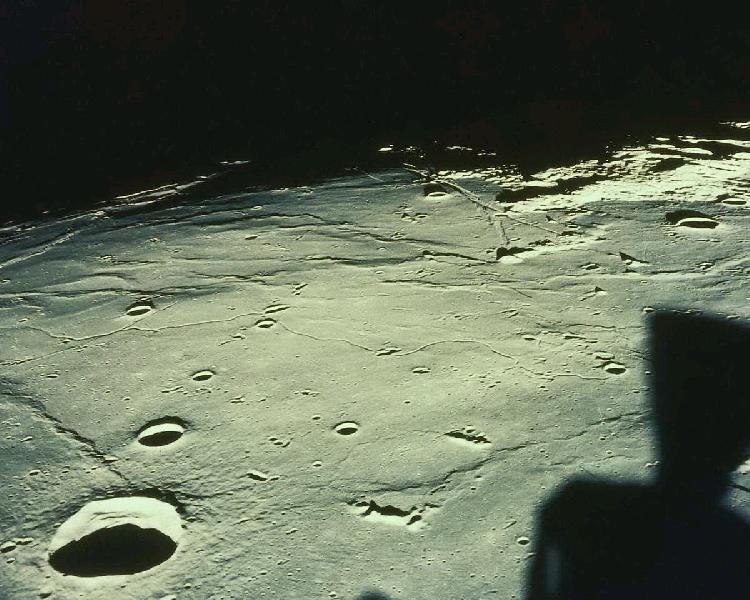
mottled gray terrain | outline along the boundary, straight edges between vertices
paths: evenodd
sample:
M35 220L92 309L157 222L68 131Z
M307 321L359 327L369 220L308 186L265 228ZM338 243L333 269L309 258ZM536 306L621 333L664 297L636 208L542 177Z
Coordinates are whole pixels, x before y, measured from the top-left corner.
M161 203L180 191L173 187L143 194L87 214L5 228L0 247L1 479L5 492L0 508L0 595L4 598L210 599L229 598L356 598L370 589L401 600L519 598L534 543L533 518L539 503L567 476L583 473L642 480L654 476L655 447L649 421L644 313L662 305L708 310L734 318L749 316L747 200L750 189L750 145L728 124L725 138L673 137L615 151L608 158L551 169L524 179L512 165L430 175L408 167L329 180L310 187L224 195L200 206ZM164 562L134 574L92 576L65 575L50 564L50 552L96 528L88 515L98 507L101 521L128 522L128 503L118 502L116 517L91 501L130 496L155 498L179 509L182 531L177 536L173 522L162 529L178 546ZM159 523L149 501L135 497L131 523ZM737 487L731 501L744 508L748 494Z

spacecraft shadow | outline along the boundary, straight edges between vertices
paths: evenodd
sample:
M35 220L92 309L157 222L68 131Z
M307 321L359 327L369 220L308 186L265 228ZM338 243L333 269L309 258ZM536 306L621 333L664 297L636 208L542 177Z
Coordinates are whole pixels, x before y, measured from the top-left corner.
M659 309L648 317L651 408L659 455L657 474L653 482L620 482L612 480L577 477L563 483L542 505L537 515L535 553L527 575L526 600L648 599L746 598L746 558L750 552L750 524L723 503L732 485L732 472L744 461L750 438L750 400L747 393L747 367L750 356L750 326L746 323L689 311Z

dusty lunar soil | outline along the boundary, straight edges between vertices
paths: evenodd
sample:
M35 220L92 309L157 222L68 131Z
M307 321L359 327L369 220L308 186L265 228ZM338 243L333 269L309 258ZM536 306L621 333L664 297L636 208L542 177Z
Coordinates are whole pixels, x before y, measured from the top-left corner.
M661 305L707 310L733 318L749 316L747 203L750 186L750 145L743 124L727 125L725 138L673 137L613 150L607 158L554 168L524 179L512 165L426 175L407 168L355 174L308 187L223 195L202 206L162 203L180 191L175 186L135 196L87 214L5 228L0 247L1 473L4 491L0 512L0 598L207 599L232 598L359 598L369 591L400 600L522 598L524 574L535 547L533 519L540 502L567 477L581 472L641 481L653 477L655 451L649 416L644 314ZM750 509L747 492L734 488L732 504Z

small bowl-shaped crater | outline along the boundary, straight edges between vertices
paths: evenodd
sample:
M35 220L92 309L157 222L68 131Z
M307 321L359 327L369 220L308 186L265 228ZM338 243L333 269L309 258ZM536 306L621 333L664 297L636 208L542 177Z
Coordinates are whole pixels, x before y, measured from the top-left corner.
M165 446L174 443L182 437L185 431L185 426L180 420L173 418L164 418L156 421L153 421L140 430L137 437L137 441L142 445L152 447L156 447Z
M176 550L182 534L181 520L175 508L171 505L153 498L135 496L90 502L60 526L49 547L49 563L55 570L68 576L87 577L129 575L148 570L168 560Z
M359 431L359 425L354 422L342 422L335 426L334 431L340 435L345 436L353 435Z
M442 185L438 183L432 182L424 185L423 191L424 197L435 198L444 196L448 194L448 190Z
M276 324L276 320L269 318L265 318L260 320L255 323L255 326L262 329L267 329L271 327Z
M191 377L194 381L201 382L209 380L216 374L211 370L205 369L207 370L200 370L194 373Z
M521 536L517 537L516 542L518 545L525 546L529 544L530 543L530 539L526 536Z
M608 373L617 375L625 373L627 369L624 365L614 362L609 362L603 365L603 369Z
M134 317L141 316L153 311L155 308L152 301L149 299L141 299L130 305L126 310L125 314L130 317Z

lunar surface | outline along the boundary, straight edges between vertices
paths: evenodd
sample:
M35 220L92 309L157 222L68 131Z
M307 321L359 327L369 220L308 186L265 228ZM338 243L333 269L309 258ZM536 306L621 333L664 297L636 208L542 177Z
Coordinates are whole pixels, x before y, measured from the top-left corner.
M644 317L658 306L710 311L730 319L748 318L750 143L746 124L726 124L724 137L672 136L609 150L607 156L523 175L514 164L432 170L413 164L337 177L307 186L226 193L191 203L187 184L135 194L84 214L5 227L0 246L0 407L3 497L0 508L0 598L202 599L520 599L535 546L534 515L546 497L570 476L584 474L644 482L654 478L656 451L650 413ZM738 470L730 502L740 511L750 511L750 466Z

